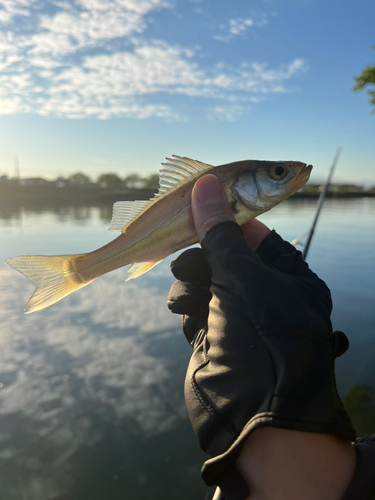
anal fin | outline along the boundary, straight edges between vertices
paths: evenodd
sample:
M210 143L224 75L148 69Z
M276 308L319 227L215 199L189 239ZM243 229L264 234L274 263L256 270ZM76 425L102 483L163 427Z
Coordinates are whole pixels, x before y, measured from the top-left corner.
M136 278L142 275L150 270L155 266L160 263L163 259L162 260L155 262L148 262L136 263L132 265L131 266L128 270L128 276L126 280L125 281Z

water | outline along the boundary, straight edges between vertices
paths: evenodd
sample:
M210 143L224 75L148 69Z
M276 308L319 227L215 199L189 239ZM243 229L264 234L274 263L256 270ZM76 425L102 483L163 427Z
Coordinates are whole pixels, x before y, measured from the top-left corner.
M125 284L126 271L122 269L105 276L48 309L26 316L21 312L33 289L27 280L4 264L5 257L23 254L51 254L80 253L94 249L110 241L115 236L107 231L111 208L105 207L61 207L53 209L0 211L0 344L0 492L2 500L73 500L174 499L184 500L204 498L206 490L198 474L204 459L188 421L183 399L183 382L190 349L180 330L179 320L166 309L166 296L172 281L167 261L140 278ZM374 260L375 236L375 198L326 201L308 259L310 266L330 285L334 303L333 320L334 328L346 331L351 343L350 351L336 362L339 392L343 395L355 384L365 384L375 389L375 267ZM316 200L289 200L260 218L288 240L292 240L310 226L316 204Z

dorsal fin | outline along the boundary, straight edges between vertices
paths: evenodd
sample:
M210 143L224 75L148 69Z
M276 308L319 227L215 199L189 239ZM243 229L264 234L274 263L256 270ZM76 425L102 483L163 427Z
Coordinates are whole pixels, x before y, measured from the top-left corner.
M116 202L113 206L113 211L112 220L108 230L112 231L122 231L126 227L142 212L150 205L150 201L140 201L122 201Z
M211 170L213 166L189 158L172 155L172 158L166 158L166 162L162 164L163 168L160 170L159 185L159 189L155 197L148 201L124 201L116 202L113 206L113 214L111 223L109 229L111 231L122 231L160 196L165 194L169 191L186 182L198 174Z
M159 186L159 190L155 197L155 198L160 196L189 180L193 177L200 173L211 170L213 166L189 158L172 155L172 158L166 158L167 162L161 164L163 167L160 171Z

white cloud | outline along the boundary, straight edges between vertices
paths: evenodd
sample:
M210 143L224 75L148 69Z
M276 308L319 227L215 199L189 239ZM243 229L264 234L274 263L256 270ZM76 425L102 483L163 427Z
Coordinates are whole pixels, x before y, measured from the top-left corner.
M0 0L0 23L9 23L15 15L28 16L30 13L30 6L38 0Z
M13 35L10 33L0 33L0 72L8 71L13 65L23 60L23 57L15 43Z
M170 119L179 119L181 115L169 105L151 103L147 100L157 94L181 95L234 101L238 92L249 94L243 100L253 100L250 94L286 92L285 81L303 72L305 68L303 61L298 60L277 69L271 69L264 63L246 64L236 68L220 65L204 71L185 50L180 47L157 43L153 45L139 45L132 51L97 56L85 57L81 65L70 65L60 66L58 62L48 57L44 58L40 55L29 60L33 67L28 73L9 73L1 76L3 99L7 93L10 100L15 95L22 98L9 109L24 111L31 108L37 114L64 116L70 118L96 117L104 119L113 116L122 116L140 118L155 116ZM40 88L33 87L33 74L43 81L44 92L40 93Z
M222 34L218 34L214 35L214 39L219 41L228 42L236 36L240 36L244 35L249 28L256 27L260 28L268 24L268 17L264 14L257 14L252 17L244 18L239 17L230 19L227 25L223 25L219 28L227 33Z
M233 122L238 120L249 110L246 107L238 105L229 105L225 106L218 106L208 109L207 114L207 118L212 121L224 121Z
M15 96L10 98L2 99L0 97L0 115L12 115L18 113L26 113L31 112L31 108L24 103L20 97Z
M117 7L128 11L135 12L143 16L151 11L155 9L164 8L168 8L172 6L172 3L166 0L105 0L107 1L99 0L78 0L77 3L86 9L90 11L98 10L101 11L106 11L111 10Z
M236 19L231 19L229 22L229 32L234 35L238 35L242 34L250 27L254 25L254 23L253 19L249 18L245 19L238 18Z
M265 63L245 63L235 67L223 64L210 67L203 67L199 49L194 50L160 41L145 41L135 37L146 29L148 21L147 14L158 9L168 8L172 5L164 0L76 0L75 4L56 0L53 4L59 10L50 16L43 12L38 16L32 16L35 28L31 35L10 30L0 33L0 114L29 113L75 118L95 117L105 119L115 116L144 119L154 116L169 120L181 120L186 118L176 107L176 97L172 101L171 96L182 96L206 99L211 101L209 116L214 112L231 120L240 113L212 100L226 101L232 104L236 102L254 102L256 94L287 92L284 82L301 74L306 68L303 61L295 60L288 65L272 69ZM242 35L250 26L259 25L264 21L249 18L236 18L229 21L229 36ZM31 13L32 0L24 0L20 3L8 0L2 3L7 13Z
M84 10L75 10L70 5L53 16L41 15L38 28L40 32L33 36L30 41L31 48L30 52L60 55L77 52L79 50L100 46L100 41L107 41L112 39L128 37L134 34L142 33L147 25L145 18L146 14L155 9L167 8L171 5L163 0L77 0L78 5Z
M40 23L40 27L48 31L47 35L58 42L59 38L64 41L69 37L73 39L69 49L74 52L85 47L95 46L98 40L109 39L128 36L134 33L140 33L145 30L146 25L142 16L138 13L126 11L116 6L114 8L103 11L97 10L75 14L63 12L58 14L52 19L48 16L42 16ZM49 52L43 48L45 37L43 34L39 37L41 43L38 43L38 39L34 37L35 49L36 52ZM67 43L63 43L64 47Z
M174 92L176 86L183 86L187 88L199 86L204 78L203 72L199 70L196 65L184 57L184 51L178 47L145 45L136 48L134 52L127 52L86 58L81 67L72 67L58 74L53 80L59 84L52 89L50 93L70 92L77 92L85 97L96 96L128 96L152 94L164 91Z

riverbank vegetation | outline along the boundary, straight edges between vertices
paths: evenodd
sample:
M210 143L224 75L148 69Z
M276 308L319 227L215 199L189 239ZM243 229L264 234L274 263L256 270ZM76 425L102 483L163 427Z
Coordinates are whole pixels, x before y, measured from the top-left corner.
M6 176L0 176L0 207L21 206L28 208L37 205L68 205L109 204L122 200L150 199L158 189L158 174L152 174L146 177L133 173L123 178L115 173L100 174L95 181L80 171L68 177L59 177L53 180L49 180L42 178L10 178ZM331 184L328 197L352 197L375 196L375 186L367 189L360 185L350 184ZM293 196L311 198L318 197L322 189L320 184L308 183Z

